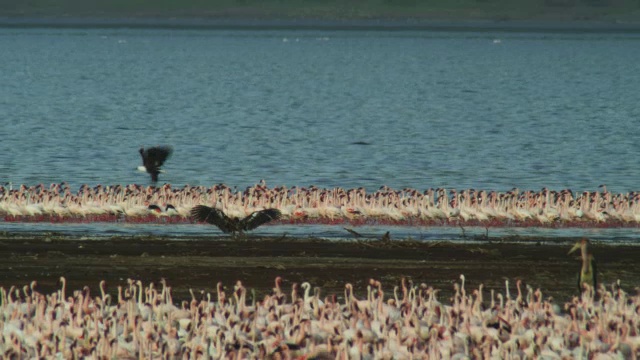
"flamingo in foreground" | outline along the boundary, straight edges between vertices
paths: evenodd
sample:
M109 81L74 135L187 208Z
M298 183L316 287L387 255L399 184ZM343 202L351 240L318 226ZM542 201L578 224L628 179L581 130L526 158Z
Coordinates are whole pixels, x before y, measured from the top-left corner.
M225 233L240 233L254 229L261 225L280 218L282 214L279 209L265 209L256 211L243 218L229 217L221 210L203 205L197 205L191 210L190 214L193 219L200 222L206 222L216 226Z

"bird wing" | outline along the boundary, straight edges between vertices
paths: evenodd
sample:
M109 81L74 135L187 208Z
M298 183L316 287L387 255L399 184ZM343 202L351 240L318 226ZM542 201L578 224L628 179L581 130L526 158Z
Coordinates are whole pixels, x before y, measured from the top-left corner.
M203 205L198 205L190 210L190 216L197 221L202 222L206 222L213 225L217 226L221 230L226 233L228 233L234 230L230 228L230 218L221 210Z
M148 169L153 168L159 168L169 158L173 151L172 147L168 146L157 146L145 150L143 156L144 160L144 164Z
M243 230L251 230L256 228L261 225L280 218L282 214L278 209L265 209L263 210L255 211L248 216L241 220L239 224L239 228Z

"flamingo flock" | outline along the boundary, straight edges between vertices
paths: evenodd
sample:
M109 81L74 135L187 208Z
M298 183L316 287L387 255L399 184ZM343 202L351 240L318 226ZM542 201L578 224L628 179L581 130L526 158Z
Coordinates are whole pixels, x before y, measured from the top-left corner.
M100 294L92 295L88 287L68 292L64 277L59 290L49 294L39 292L35 281L23 287L0 288L0 353L4 358L169 359L431 359L439 358L454 359L482 358L487 359L636 359L640 353L640 296L628 294L616 282L608 288L600 286L597 291L599 300L595 300L593 288L587 288L582 297L575 297L562 306L544 298L542 291L516 282L517 293L512 297L507 280L504 293L484 290L482 285L475 289L465 289L465 278L461 275L450 301L440 302L437 290L425 284L415 285L405 279L389 293L378 280L371 278L363 297L358 297L351 283L344 284L344 294L321 296L321 289L306 282L283 289L281 277L276 278L272 292L260 298L238 280L232 290L218 283L214 291L191 291L191 299L179 302L172 299L171 288L163 280L158 288L153 282L146 286L134 279L117 287L117 296L107 293L104 281L100 282Z
M168 184L160 186L123 185L103 186L83 185L74 193L66 183L16 187L0 186L0 217L7 221L114 221L188 223L190 210L196 205L207 205L221 210L233 217L242 218L258 210L275 207L283 214L280 223L373 224L421 225L445 225L568 227L636 227L640 225L640 192L611 193L602 185L595 191L574 192L570 188L557 191L544 188L539 191L513 189L505 192L466 189L462 190L438 188L421 191L409 188L398 190L384 186L370 193L361 187L352 189L287 186L267 187L263 180L241 191L221 183L211 186L188 186L175 188Z

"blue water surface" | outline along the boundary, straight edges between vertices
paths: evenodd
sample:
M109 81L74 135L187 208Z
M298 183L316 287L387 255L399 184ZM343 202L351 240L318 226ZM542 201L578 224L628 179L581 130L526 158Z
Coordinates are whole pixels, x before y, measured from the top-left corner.
M138 147L169 143L175 150L159 180L177 186L225 183L242 189L264 178L269 186L364 187L372 191L383 185L424 189L431 187L466 188L505 191L512 188L594 190L604 182L613 193L639 190L640 110L640 35L631 33L526 33L397 31L129 29L88 29L0 28L0 182L29 185L67 181L75 189L81 184L150 184L148 175L134 171L140 163Z

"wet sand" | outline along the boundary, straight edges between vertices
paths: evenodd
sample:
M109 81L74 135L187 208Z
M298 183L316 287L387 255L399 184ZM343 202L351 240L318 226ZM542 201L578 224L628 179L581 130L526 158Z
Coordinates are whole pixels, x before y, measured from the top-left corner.
M48 293L57 289L59 276L65 276L69 289L80 289L86 285L97 295L99 280L106 280L108 291L115 294L119 285L125 285L128 278L159 284L162 278L166 279L177 299L189 299L189 289L214 293L215 285L220 280L230 290L238 279L247 287L255 289L259 297L271 291L276 276L282 276L285 290L290 291L292 283L305 281L322 288L322 295L336 294L342 297L345 282L353 283L357 296L362 296L370 278L380 279L389 296L404 276L415 284L425 283L441 290L441 296L448 299L461 273L465 275L468 290L483 283L486 290L494 289L504 293L504 280L510 280L511 294L516 295L515 281L519 279L534 288L541 288L545 297L551 296L561 304L577 294L577 274L580 264L578 257L567 255L567 251L577 239L556 239L516 238L483 240L469 243L423 242L396 239L386 242L379 240L357 240L331 241L316 239L268 238L248 238L240 241L224 237L174 239L142 236L87 239L52 234L34 235L21 235L0 233L0 286L7 288L13 285L23 286L36 279L39 290ZM640 263L640 246L592 244L592 249L598 262L598 280L608 285L620 278L624 290L633 291L639 285Z

